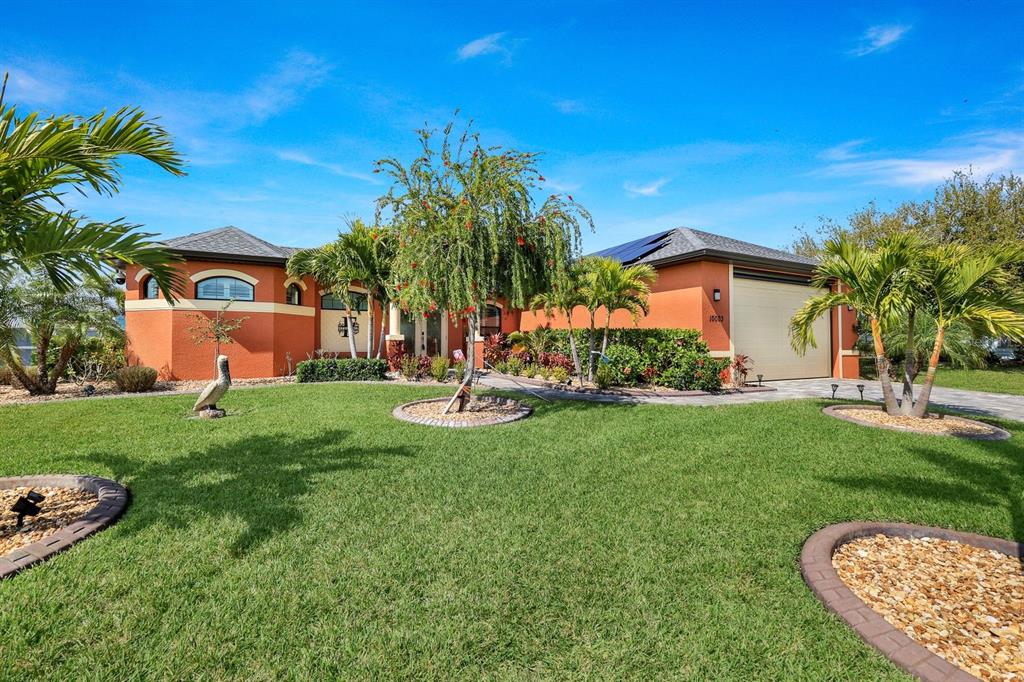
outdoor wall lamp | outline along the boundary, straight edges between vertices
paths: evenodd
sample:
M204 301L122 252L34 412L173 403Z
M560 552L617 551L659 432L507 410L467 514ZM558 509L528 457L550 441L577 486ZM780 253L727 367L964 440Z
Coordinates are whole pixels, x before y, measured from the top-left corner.
M832 395L832 396L833 401L836 397L836 393L839 387L839 383L833 383L832 385L831 383Z
M860 399L863 401L864 400L864 396L863 394L865 386L864 384L857 384L857 386L856 386L859 391L860 395Z
M721 290L717 288L713 290L713 300L716 301L720 301L721 299Z

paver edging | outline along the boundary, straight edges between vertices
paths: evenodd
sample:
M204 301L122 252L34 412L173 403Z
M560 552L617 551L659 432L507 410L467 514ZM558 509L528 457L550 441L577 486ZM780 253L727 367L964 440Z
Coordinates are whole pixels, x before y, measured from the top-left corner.
M913 428L908 426L881 424L860 419L843 413L844 411L856 409L881 411L883 407L878 405L846 404L828 406L822 409L823 413L833 418L868 427L934 436L959 438L968 440L999 441L1011 438L1011 434L1005 430L992 424L954 415L941 415L943 419L982 426L993 431L987 434L955 433L942 433Z
M394 408L392 415L399 420L422 425L450 428L471 428L508 423L523 419L532 414L533 410L529 405L513 399L496 396L476 396L472 400L481 400L501 404L513 404L518 408L515 413L493 417L485 421L469 423L450 419L423 417L416 416L405 412L404 408L413 405L438 402L447 402L450 397L422 399L405 403Z
M855 539L881 534L901 538L934 538L958 542L980 548L992 550L1014 557L1024 557L1024 547L1018 542L935 527L929 527L912 524L877 522L848 522L828 526L816 532L804 543L800 557L801 574L815 596L831 611L840 617L865 641L906 672L928 682L954 681L969 682L979 679L930 651L893 626L856 595L839 577L832 563L832 557L841 546Z
M49 558L114 523L123 513L128 504L129 494L127 489L117 482L100 477L72 475L42 475L38 476L10 477L0 478L0 490L21 487L54 487L75 488L88 491L98 496L97 503L80 518L51 534L31 544L15 549L0 557L0 580L7 578L26 568Z

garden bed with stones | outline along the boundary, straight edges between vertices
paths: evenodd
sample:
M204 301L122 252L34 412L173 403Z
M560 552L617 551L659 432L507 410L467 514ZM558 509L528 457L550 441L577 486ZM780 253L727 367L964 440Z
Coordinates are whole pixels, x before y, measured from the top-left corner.
M90 396L85 393L85 385L71 382L58 383L55 394L34 396L22 389L7 385L0 385L0 405L9 404L25 404L75 399L89 399L146 395L172 395L184 393L198 393L209 383L208 379L204 380L170 381L157 381L151 391L140 393L129 393L120 391L113 381L102 381L90 383L94 390ZM232 388L287 384L294 383L294 377L272 377L255 379L232 379Z
M128 491L117 482L90 476L55 475L6 478L0 478L0 579L10 576L27 567L65 549L111 524L121 516L128 502ZM36 516L25 516L21 528L16 527L17 515L10 510L16 500L33 490L46 498L37 504L41 508Z
M507 423L522 419L532 414L532 408L521 402L507 398L492 396L474 396L464 411L445 414L442 411L450 400L450 397L414 401L394 408L393 415L400 420L425 425L455 428L483 426Z
M1010 434L1001 428L982 422L955 416L931 414L923 418L919 418L901 415L891 415L883 411L880 406L860 405L834 405L823 409L824 413L835 418L865 426L917 433L980 440L1004 440L1010 438Z
M778 390L772 387L747 384L741 386L727 385L714 394L701 390L681 390L655 385L647 385L640 387L617 386L602 389L590 382L585 382L581 388L575 379L571 383L555 382L541 378L510 375L492 371L489 375L528 386L584 394L635 397L692 397L714 395L726 395L744 393L772 392Z
M828 526L810 537L801 552L801 573L816 596L865 640L906 671L928 682L942 680L1024 680L1024 546L1011 541L937 528L895 523L851 523Z

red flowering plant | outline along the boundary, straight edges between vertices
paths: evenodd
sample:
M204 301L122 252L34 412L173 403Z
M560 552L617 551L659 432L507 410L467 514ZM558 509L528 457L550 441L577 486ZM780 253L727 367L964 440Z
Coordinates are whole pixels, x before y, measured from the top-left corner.
M392 157L379 161L377 166L393 180L388 192L377 201L377 222L390 222L399 234L399 247L393 269L392 292L399 304L415 312L429 311L431 305L466 318L470 340L476 338L479 327L479 313L491 301L502 299L509 307L526 308L532 297L563 278L580 251L580 223L593 225L589 212L574 202L554 194L537 207L535 199L538 154L484 146L470 126L459 135L453 135L451 123L439 135L434 130L419 130L421 153L408 165ZM446 410L465 408L473 381L474 345L469 343L464 380Z

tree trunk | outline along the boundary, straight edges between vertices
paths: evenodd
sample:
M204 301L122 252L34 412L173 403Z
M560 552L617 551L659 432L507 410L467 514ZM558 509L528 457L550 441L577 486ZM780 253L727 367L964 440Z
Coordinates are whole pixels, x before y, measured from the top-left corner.
M590 321L588 343L588 381L592 382L594 378L594 353L596 330L596 310L590 310Z
M915 374L916 359L914 338L915 312L912 308L908 314L907 334L905 344L903 375L902 397L900 405L900 414L908 416L913 415L914 393L913 385Z
M38 334L36 351L37 355L37 380L31 388L27 384L26 387L32 394L44 393L44 387L48 382L49 375L48 356L48 352L52 331L48 327L38 330Z
M375 357L380 358L384 350L386 334L386 327L388 319L384 312L388 307L387 302L383 301L381 304L382 313L381 317L377 348Z
M35 383L25 371L25 369L21 363L20 358L16 358L9 349L0 347L0 353L2 353L5 364L10 369L12 373L27 391L32 395L38 394L38 388Z
M373 307L373 302L368 299L368 315L367 334L366 355L367 359L372 357L374 337L374 320L375 322Z
M346 317L345 324L347 332L347 337L350 355L353 358L357 357L357 351L355 341L355 334L353 325L353 321L355 318L350 306L346 301L345 309Z
M467 316L467 331L466 366L463 379L455 394L447 404L443 411L444 415L450 413L454 407L457 412L464 411L472 395L472 388L475 371L475 341L477 333L477 322L476 313Z
M61 349L56 363L51 372L48 383L44 386L46 394L51 394L55 393L58 380L66 368L79 344L78 340L69 340Z
M872 317L870 321L872 337L874 345L876 369L882 389L885 411L890 414L896 414L899 410L889 372L889 363L886 357L880 329L880 324L877 318Z
M582 389L583 384L582 369L574 335L574 331L571 320L571 310L567 314L567 321L569 336L569 344L576 375Z
M944 341L945 328L939 326L932 353L929 359L927 375L919 395L917 403L914 407L913 416L921 418L926 416L927 410L940 356Z
M604 355L607 349L609 332L612 312L606 308L606 323L604 329L601 350L602 357Z

